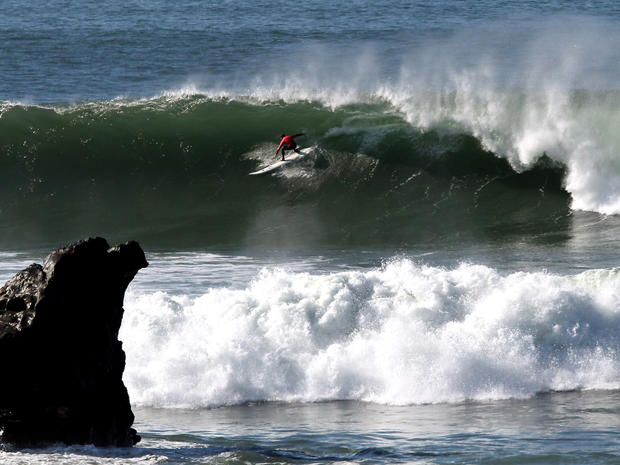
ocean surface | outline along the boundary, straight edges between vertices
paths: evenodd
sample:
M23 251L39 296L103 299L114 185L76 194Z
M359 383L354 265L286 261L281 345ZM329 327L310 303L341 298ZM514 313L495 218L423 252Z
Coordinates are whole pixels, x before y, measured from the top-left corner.
M23 450L0 444L1 464L502 464L620 464L620 15L620 4L609 1L369 1L292 3L279 1L52 0L28 5L18 0L0 0L0 282L34 262L41 263L51 250L87 236L103 236L112 244L137 239L151 264L139 273L127 292L120 336L128 361L124 374L142 441L132 449L53 446ZM281 133L306 133L297 143L314 149L311 156L269 176L246 175L271 163Z

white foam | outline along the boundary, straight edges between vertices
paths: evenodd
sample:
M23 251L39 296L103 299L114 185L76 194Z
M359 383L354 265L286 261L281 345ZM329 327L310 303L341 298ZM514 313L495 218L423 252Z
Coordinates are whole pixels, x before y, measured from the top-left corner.
M149 449L144 449L140 447L128 448L118 448L112 447L102 448L89 445L84 446L76 445L72 446L58 445L35 449L26 449L12 450L9 446L0 451L0 462L4 465L47 465L51 463L61 463L67 465L81 465L85 463L100 465L153 465L169 462L169 458L163 455L151 454ZM145 439L147 447L150 441Z
M391 97L397 107L404 111L409 122L417 127L428 128L454 121L479 138L486 148L508 159L516 170L522 170L530 166L544 153L566 165L568 170L565 186L572 196L574 209L593 211L605 214L620 214L620 168L617 163L620 150L620 138L617 134L617 126L620 121L620 98L614 93L592 93L579 97L575 91L563 89L550 89L524 92L492 90L484 91L472 87L464 81L477 78L471 77L454 83L455 90L428 92L415 98Z
M134 403L162 407L203 407L260 400L313 401L336 399L354 399L392 404L428 403L530 396L541 391L575 389L620 388L620 275L619 269L591 271L568 277L544 273L515 273L505 276L488 267L464 264L454 269L428 267L403 259L374 270L341 272L324 275L288 272L282 269L264 269L246 289L212 288L199 298L175 297L162 293L128 294L120 337L128 356L124 379Z

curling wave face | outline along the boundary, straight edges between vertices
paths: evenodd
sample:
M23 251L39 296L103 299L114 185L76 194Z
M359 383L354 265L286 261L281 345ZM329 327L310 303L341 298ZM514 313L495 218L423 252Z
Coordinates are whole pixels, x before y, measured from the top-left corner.
M541 112L549 102L522 93L504 94L504 120L488 114L488 107L502 96L466 95L439 93L412 94L406 101L383 94L358 96L358 101L332 106L329 102L264 100L259 93L235 98L212 95L168 95L152 99L88 103L67 107L51 107L4 104L0 119L2 134L1 157L2 195L0 240L4 246L67 240L94 233L121 239L138 237L147 246L195 247L220 243L273 243L275 238L286 238L290 243L369 244L414 244L453 236L496 239L505 234L554 234L565 231L570 212L587 198L607 199L598 211L615 213L618 168L613 157L605 155L614 148L613 140L584 138L582 146L609 146L601 152L591 151L587 163L593 167L585 176L580 168L581 158L551 137L551 143L533 144L529 152L519 152L518 136L528 130L511 128L534 99ZM271 161L281 128L307 132L301 144L317 146L313 157L275 176L251 179L246 174ZM562 112L583 119L601 99L612 113L616 94L582 94L567 95ZM593 133L607 135L606 128L592 120L589 127ZM436 111L424 117L420 105ZM578 178L581 188L570 191ZM491 120L503 123L492 128Z

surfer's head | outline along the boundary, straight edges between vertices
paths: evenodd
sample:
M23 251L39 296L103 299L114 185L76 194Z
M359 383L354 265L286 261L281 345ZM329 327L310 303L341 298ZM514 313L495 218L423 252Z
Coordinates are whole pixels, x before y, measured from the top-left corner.
M285 134L281 134L280 138L281 136L281 139L285 137Z

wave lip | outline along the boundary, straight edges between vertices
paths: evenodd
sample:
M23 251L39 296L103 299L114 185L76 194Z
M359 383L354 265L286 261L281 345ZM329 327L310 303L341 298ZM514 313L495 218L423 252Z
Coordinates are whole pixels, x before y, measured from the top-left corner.
M542 272L502 275L492 268L465 263L451 270L421 265L403 258L371 271L354 271L320 275L287 272L281 269L264 269L247 289L211 289L199 298L172 297L162 292L128 296L121 335L128 358L125 380L134 403L162 407L206 407L256 401L313 401L351 399L389 404L413 404L524 397L551 390L620 389L620 312L620 273L618 269L589 271L575 276L560 276Z
M580 91L557 89L521 90L487 90L472 86L477 76L458 76L443 89L410 86L405 81L343 96L339 87L314 94L310 83L306 94L288 93L287 87L246 89L245 94L212 90L201 94L186 94L196 87L165 93L157 98L86 103L69 106L0 105L0 128L6 136L0 149L4 155L2 166L7 186L34 195L41 192L46 199L86 178L96 182L95 188L109 190L107 184L115 163L123 163L136 179L138 171L145 173L146 179L130 180L136 187L153 190L142 184L176 177L225 175L221 167L240 173L248 166L244 155L276 142L281 129L290 126L308 131L311 142L324 147L337 158L344 154L368 154L382 161L399 162L417 159L417 166L434 165L440 157L454 152L449 164L467 164L467 154L451 147L458 138L472 137L481 148L519 172L532 169L543 155L566 167L563 186L572 196L572 208L612 215L620 213L620 172L617 161L620 145L616 130L619 121L620 95L617 91ZM197 183L202 179L192 178L188 182Z

